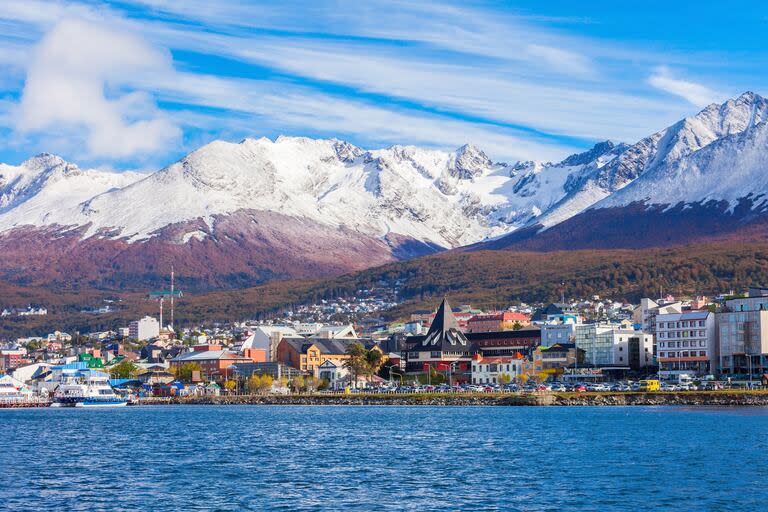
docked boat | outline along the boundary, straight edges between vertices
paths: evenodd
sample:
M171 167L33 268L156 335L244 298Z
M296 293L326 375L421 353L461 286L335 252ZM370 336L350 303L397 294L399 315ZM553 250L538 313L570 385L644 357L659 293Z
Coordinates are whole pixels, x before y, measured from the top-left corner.
M127 406L128 399L118 396L110 385L107 374L91 370L77 372L64 376L62 382L56 390L53 399L52 407L116 407Z

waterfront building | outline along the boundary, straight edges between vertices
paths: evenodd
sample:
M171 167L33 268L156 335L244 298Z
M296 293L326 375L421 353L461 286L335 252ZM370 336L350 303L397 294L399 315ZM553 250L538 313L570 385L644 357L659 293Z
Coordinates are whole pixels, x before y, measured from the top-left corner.
M318 378L328 380L330 389L336 390L343 389L349 381L349 370L344 365L344 361L337 359L326 359L318 368Z
M441 303L426 335L422 336L413 336L408 339L409 347L406 353L406 372L425 372L432 369L444 371L452 371L466 374L462 377L466 380L471 369L472 344L461 330L451 308L445 298Z
M295 377L303 374L302 372L290 366L272 361L270 362L248 362L236 363L231 367L236 374L241 378L247 379L253 375L269 375L277 382L284 378L290 381Z
M602 323L581 324L575 327L575 341L576 347L584 351L586 363L596 366L608 366L626 368L634 370L648 367L654 365L653 354L653 336L649 334L623 327L619 324Z
M717 314L717 330L719 338L719 352L720 370L726 377L749 379L760 379L762 375L768 373L768 288L750 288L747 297L730 299L726 301L722 312Z
M150 339L159 337L160 333L160 326L158 320L149 316L142 317L142 319L130 322L129 327L129 338L135 339L139 341L144 341Z
M702 376L715 373L718 362L716 335L715 314L708 311L691 311L683 313L663 314L656 315L656 335L657 357L659 365L659 376L663 379L669 379L684 374L696 376Z
M549 346L542 345L535 350L533 356L533 369L536 374L544 374L552 378L556 379L563 375L565 368L583 365L585 361L585 355L584 350L578 349L574 343L559 343Z
M526 360L522 356L518 357L486 357L476 354L473 358L471 364L471 382L474 384L505 384L516 380L520 375L524 373Z
M303 372L313 373L328 359L344 360L349 358L347 350L350 343L342 340L295 337L284 337L278 345L276 358L277 362L283 363Z
M530 359L536 347L541 346L541 329L536 326L530 326L519 330L475 333L467 333L467 339L472 343L473 353L478 352L484 357L515 357L520 354Z

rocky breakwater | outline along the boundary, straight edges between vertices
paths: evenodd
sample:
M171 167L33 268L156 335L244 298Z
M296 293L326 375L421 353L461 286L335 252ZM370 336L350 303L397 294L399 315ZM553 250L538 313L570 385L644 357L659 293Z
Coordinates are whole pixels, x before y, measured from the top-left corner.
M139 399L137 405L341 405L450 406L655 406L768 406L768 392L758 391L723 391L703 392L617 393L552 393L546 392L529 394L323 394L273 395L245 395L147 398Z
M550 394L444 394L435 393L433 394L310 394L288 395L242 395L220 396L178 397L139 399L138 405L186 404L191 405L353 405L442 406L524 406L549 405L553 398Z
M633 405L648 406L768 406L768 393L761 391L702 391L700 392L667 392L645 393L557 393L553 395L551 405L568 406L629 406Z

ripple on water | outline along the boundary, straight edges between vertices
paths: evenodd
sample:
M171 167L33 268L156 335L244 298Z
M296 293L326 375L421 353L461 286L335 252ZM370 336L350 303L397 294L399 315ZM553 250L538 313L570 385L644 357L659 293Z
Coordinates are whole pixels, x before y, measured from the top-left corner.
M0 505L11 510L455 510L667 510L674 507L690 510L761 509L768 497L764 489L768 468L764 455L768 444L768 414L760 409L609 408L351 407L294 406L192 407L133 407L116 410L0 410L0 424L6 441L0 455Z

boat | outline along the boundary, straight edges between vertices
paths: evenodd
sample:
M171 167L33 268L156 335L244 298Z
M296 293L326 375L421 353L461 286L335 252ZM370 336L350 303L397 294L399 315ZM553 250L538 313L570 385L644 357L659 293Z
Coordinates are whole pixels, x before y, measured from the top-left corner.
M108 375L102 372L90 370L81 370L68 374L62 375L62 382L57 388L54 394L52 407L76 407L80 408L103 407L120 407L128 405L128 399L117 395L109 384Z

